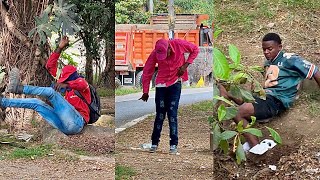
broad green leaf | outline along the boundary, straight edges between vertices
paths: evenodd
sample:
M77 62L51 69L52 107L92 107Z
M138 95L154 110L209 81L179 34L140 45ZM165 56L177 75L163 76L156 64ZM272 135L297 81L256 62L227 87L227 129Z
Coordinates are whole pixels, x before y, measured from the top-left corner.
M213 96L219 96L220 92L217 85L214 84L213 87ZM213 104L214 106L217 102L218 104L218 99L213 99Z
M221 140L219 145L222 150L223 150L224 154L227 154L229 151L229 144L227 140Z
M212 98L219 100L220 100L232 106L236 106L234 105L236 104L227 99L221 96L215 96Z
M231 85L230 88L230 94L235 97L240 98L242 97L241 91L239 87L240 86L235 85Z
M237 84L244 84L248 81L246 80L251 80L251 77L246 73L241 72L239 73L235 74L237 75L232 76L232 80Z
M249 117L251 118L251 122L246 126L246 128L250 128L251 127L255 124L256 120L256 117L254 116Z
M254 98L251 93L251 92L248 91L244 89L240 89L240 91L244 101L247 102L254 102L255 99Z
M236 155L237 164L240 164L242 161L246 161L246 158L244 150L242 145L240 141L240 138L237 144Z
M237 66L241 63L240 62L241 55L238 49L235 45L231 44L229 44L229 55L232 61L234 62L235 66Z
M254 128L246 128L248 129L244 129L243 132L245 132L249 133L258 137L262 137L262 133L261 130Z
M240 132L242 132L244 128L243 127L243 120L242 120L237 124L237 128L236 126L238 132L242 133Z
M221 130L217 122L215 122L213 126L213 145L214 149L219 146L221 138Z
M249 66L249 70L250 69L254 71L260 72L264 72L264 68L261 66Z
M230 72L229 65L225 56L221 51L215 48L213 48L213 68L214 76L219 79L225 80L229 78L230 74Z
M261 89L263 89L260 83L256 80L254 80L253 84L254 82L254 92L260 92Z
M221 135L220 134L222 140L227 140L235 136L237 133L236 131L227 131L229 130L222 132Z
M213 34L215 40L216 39L217 39L219 35L224 31L220 29L218 29L214 31L214 36Z
M226 110L226 115L221 121L233 119L236 115L238 111L237 108L233 107L227 107Z
M267 127L266 127L269 131L274 140L279 144L282 144L282 140L280 136L274 129Z
M218 120L221 121L222 121L224 117L225 117L227 112L226 113L226 109L224 105L222 104L221 104L218 109Z

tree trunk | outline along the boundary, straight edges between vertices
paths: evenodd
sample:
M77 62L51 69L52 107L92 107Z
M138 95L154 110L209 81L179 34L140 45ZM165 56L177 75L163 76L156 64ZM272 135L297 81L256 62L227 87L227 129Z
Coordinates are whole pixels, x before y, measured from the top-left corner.
M89 84L93 84L93 69L92 65L93 59L92 57L87 55L86 58L85 73L85 77L87 81Z
M103 72L100 77L99 84L101 84L102 87L110 89L114 89L115 87L115 71L114 66L115 62L114 57L114 45L113 41L109 40L104 41L106 42L105 46L106 46L105 50L106 66Z

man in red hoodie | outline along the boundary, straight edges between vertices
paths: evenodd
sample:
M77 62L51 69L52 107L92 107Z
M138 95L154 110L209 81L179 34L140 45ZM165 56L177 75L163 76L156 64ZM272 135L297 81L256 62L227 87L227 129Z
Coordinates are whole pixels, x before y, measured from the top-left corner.
M184 40L179 39L169 40L161 39L156 42L154 49L148 58L143 71L142 83L143 85L143 94L140 100L147 101L149 97L149 89L150 81L154 72L156 63L158 66L158 73L156 79L156 93L155 97L156 109L156 114L152 136L151 135L152 145L149 152L156 152L159 143L162 127L166 114L169 120L170 134L170 154L177 154L178 136L178 118L177 120L178 109L181 92L181 81L188 81L188 76L187 67L192 63L199 53L199 48L195 45ZM187 59L185 58L184 53L190 53Z
M9 73L9 83L7 87L7 92L20 94L35 95L41 96L46 98L51 102L51 106L36 98L15 99L5 98L4 97L0 98L0 105L2 108L7 107L12 107L32 109L39 113L50 125L67 135L79 133L89 121L89 113L90 111L86 103L77 96L74 91L78 90L89 103L91 102L90 89L86 80L78 75L76 67L67 64L62 70L60 77L54 87L41 87L25 85L21 85L19 71L17 68L13 68ZM52 76L56 77L57 69L58 59L62 50L67 46L69 42L68 37L64 36L61 40L57 49L52 53L47 62L46 67ZM60 94L61 90L65 92L65 98Z

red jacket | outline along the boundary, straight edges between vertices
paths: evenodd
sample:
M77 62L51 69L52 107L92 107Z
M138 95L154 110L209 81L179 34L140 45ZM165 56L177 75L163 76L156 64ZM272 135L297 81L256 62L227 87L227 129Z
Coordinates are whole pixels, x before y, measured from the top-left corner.
M74 90L78 90L89 103L91 102L90 90L89 86L87 82L84 78L78 78L78 79L71 81L66 82L72 90L70 91L66 91L65 95L65 99L73 106L74 106L76 110L80 113L87 123L89 122L89 116L90 112L89 108L85 102L77 96L74 92ZM61 54L53 52L49 58L46 64L46 67L52 76L56 77L58 59L60 55Z
M176 39L172 40L168 40L172 50L172 54L164 60L159 61L156 57L156 53L154 49L147 59L143 72L142 82L143 88L143 93L148 93L149 89L150 81L153 75L155 69L155 65L158 64L158 73L156 79L156 85L163 84L167 87L173 85L179 78L177 74L180 67L186 62L192 63L197 56L199 52L199 48L195 45L187 41L180 39ZM184 74L180 77L184 81L188 81L188 71L186 70ZM190 53L188 58L185 59L184 53Z

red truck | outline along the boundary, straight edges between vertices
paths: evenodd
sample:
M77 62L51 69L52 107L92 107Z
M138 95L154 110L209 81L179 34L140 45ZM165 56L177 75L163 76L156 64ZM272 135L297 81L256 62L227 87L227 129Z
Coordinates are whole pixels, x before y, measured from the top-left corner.
M157 40L163 38L168 39L168 15L158 15L152 17L150 24L116 24L115 43L115 60L116 82L117 85L134 85L137 87L141 87L141 79L143 71L143 68L148 57L152 51ZM187 14L177 14L176 17L174 33L174 38L184 39L199 46L211 46L212 44L210 32L210 28L203 26L201 22L209 19L209 15ZM157 70L153 77L153 83L156 76Z

